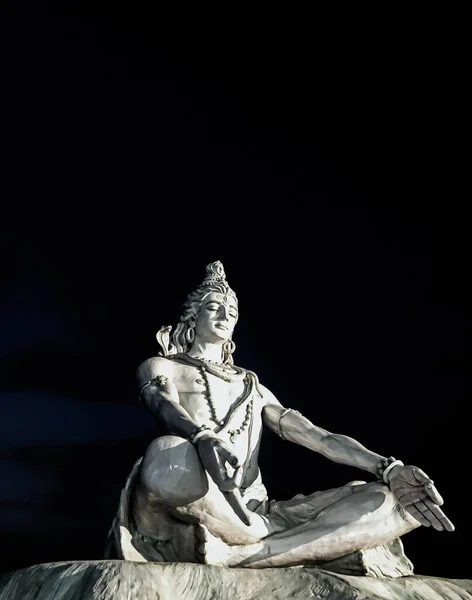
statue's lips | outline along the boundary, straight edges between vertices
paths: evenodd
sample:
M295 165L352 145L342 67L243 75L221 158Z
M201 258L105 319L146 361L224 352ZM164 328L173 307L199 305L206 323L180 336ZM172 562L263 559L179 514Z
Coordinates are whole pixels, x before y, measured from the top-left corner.
M228 330L228 327L221 323L216 323L215 326L215 328L223 330Z

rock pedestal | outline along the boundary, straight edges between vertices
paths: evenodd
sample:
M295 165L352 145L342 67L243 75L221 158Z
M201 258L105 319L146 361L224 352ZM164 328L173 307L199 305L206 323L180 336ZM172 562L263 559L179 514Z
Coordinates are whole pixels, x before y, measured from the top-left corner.
M276 600L405 600L472 600L472 580L461 580L415 576L394 578L366 577L336 574L311 566L283 568L251 569L226 568L188 563L147 563L117 560L65 562L41 564L3 575L0 580L0 600Z

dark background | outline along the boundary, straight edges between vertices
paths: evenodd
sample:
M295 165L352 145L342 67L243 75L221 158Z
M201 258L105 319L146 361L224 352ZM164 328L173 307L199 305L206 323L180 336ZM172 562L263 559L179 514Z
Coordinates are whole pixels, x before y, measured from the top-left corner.
M1 258L0 499L1 568L5 571L40 562L100 558L125 477L154 435L153 422L136 404L135 368L158 350L154 335L160 326L177 323L185 296L202 280L206 263L220 259L239 298L241 316L235 333L236 363L254 370L283 403L299 410L323 428L351 435L373 450L418 465L434 478L457 531L449 535L422 528L404 537L406 551L420 574L469 578L468 557L460 552L469 535L467 484L469 423L465 406L464 336L469 324L463 282L467 280L465 201L470 195L465 166L465 75L460 14L303 14L205 13L166 15L146 4L64 3L64 7L38 2L14 6L2 21L3 59ZM330 462L265 432L261 466L271 497L281 498L339 485L365 474Z

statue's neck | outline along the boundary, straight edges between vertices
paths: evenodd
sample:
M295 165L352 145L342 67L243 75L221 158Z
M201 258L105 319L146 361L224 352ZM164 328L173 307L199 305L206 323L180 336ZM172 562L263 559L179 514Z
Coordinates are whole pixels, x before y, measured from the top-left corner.
M223 358L222 348L222 344L216 344L208 342L203 342L196 339L187 353L189 356L202 359L213 362L217 363L221 363Z

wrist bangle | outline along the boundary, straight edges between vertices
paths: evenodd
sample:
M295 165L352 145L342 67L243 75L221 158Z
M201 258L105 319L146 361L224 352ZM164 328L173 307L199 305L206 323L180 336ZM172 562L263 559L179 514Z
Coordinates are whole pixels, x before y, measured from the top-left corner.
M201 437L205 434L211 432L213 433L211 429L208 425L202 425L202 426L195 428L195 430L190 434L189 441L193 444Z
M382 477L383 481L388 485L389 484L388 473L396 466L404 466L403 462L399 460L396 460L390 464L383 472Z
M394 458L395 457L390 457L387 459L383 459L378 465L378 471L379 477L384 483L389 484L388 473L396 466L404 466L403 462Z

